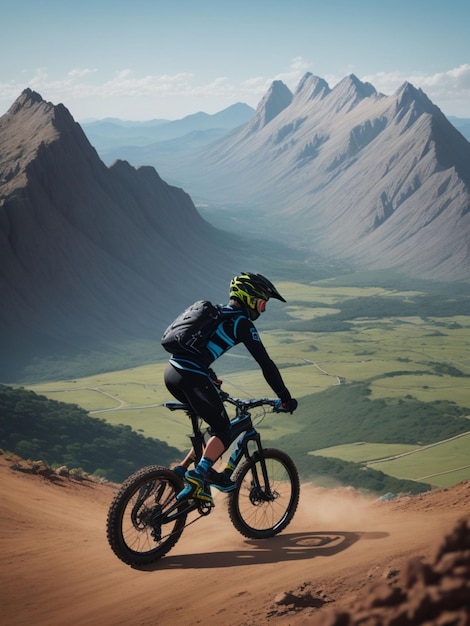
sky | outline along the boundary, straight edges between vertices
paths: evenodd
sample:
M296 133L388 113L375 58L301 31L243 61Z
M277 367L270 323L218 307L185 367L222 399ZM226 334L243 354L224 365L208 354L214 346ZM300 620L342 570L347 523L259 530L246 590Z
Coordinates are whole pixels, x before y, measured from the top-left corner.
M309 72L326 80L331 88L350 73L370 83L382 94L391 95L406 81L421 89L448 116L470 118L470 3L457 0L236 0L20 0L0 0L2 8L0 12L0 116L5 113L25 88L29 87L54 104L64 104L77 122L113 117L126 120L177 119L201 111L212 115L240 101L255 108L274 80L281 80L294 92L303 74Z

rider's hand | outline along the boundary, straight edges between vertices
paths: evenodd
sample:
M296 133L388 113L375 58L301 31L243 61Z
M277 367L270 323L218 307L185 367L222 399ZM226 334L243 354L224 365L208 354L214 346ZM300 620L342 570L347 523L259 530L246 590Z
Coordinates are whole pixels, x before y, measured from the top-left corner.
M295 410L297 408L298 404L297 400L290 398L289 400L285 400L284 402L280 399L275 401L273 409L275 413L282 412L287 412L292 414Z
M295 411L298 405L298 403L296 399L292 398L286 402L282 402L282 409L286 412L290 413L291 414Z

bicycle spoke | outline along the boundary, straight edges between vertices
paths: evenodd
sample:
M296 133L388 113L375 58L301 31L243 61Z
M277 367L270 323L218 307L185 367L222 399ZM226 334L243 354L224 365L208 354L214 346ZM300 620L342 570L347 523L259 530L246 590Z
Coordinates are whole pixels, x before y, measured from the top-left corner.
M178 480L170 470L156 466L150 466L139 471L127 479L113 501L108 514L107 527L108 540L115 554L123 561L130 564L141 564L153 562L168 552L179 538L184 528L187 514L191 507L177 502L176 495L181 488Z
M261 459L247 461L240 469L237 476L238 486L234 492L229 503L229 512L233 525L244 535L251 538L260 538L273 536L286 527L292 518L298 504L299 492L298 474L290 458L282 452L277 450L264 450L264 461L268 478L268 484L264 483Z

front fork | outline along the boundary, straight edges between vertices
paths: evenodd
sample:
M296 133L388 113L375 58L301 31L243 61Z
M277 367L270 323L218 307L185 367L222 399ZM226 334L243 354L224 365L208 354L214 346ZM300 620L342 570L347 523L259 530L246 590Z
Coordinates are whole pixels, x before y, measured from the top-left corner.
M252 475L250 497L251 503L273 500L274 496L271 491L269 479L260 436L254 429L244 433L240 436L235 445L228 462L225 471L233 472L240 462L243 457L249 462L251 462L251 471ZM260 467L262 476L259 475L259 469ZM254 451L249 449L254 447Z

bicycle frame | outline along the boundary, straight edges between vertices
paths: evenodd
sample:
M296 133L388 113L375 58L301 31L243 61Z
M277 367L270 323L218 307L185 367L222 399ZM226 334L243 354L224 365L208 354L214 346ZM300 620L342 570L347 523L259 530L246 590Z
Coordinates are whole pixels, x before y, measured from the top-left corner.
M236 411L235 417L231 419L232 434L228 461L223 472L210 471L207 477L207 491L212 487L227 493L227 511L234 528L249 539L263 539L272 537L284 530L291 521L298 506L300 485L298 472L292 459L282 450L262 446L261 436L253 424L250 411L254 407L270 406L274 412L284 412L279 400L267 399L243 400L232 398L220 390L222 401L234 404ZM107 519L107 538L113 552L124 562L131 565L142 565L154 562L168 553L180 538L185 527L210 513L215 503L190 497L178 499L178 495L183 487L183 481L180 476L169 468L158 465L149 465L138 470L126 479L114 497L109 509ZM202 419L192 411L189 405L177 402L168 402L164 406L171 410L183 410L190 417L193 430L191 438L194 450L193 461L197 463L203 452L208 429L201 429ZM192 512L198 513L188 522L186 517Z
M235 417L231 419L232 435L230 446L233 446L225 471L231 476L244 458L248 460L255 458L259 459L262 472L262 483L254 463L253 467L253 490L256 490L257 497L267 501L273 499L262 447L261 436L254 426L251 417L250 409L264 405L268 405L280 410L279 401L274 399L241 400L233 398L224 392L219 391L223 400L235 406L236 410ZM188 404L177 402L167 402L163 405L171 411L182 410L187 414L191 421L193 433L190 437L195 456L194 461L195 466L201 458L204 447L205 434L209 430L201 431L202 420ZM197 502L184 509L184 513L198 508L202 514L207 514L210 510L205 511L201 510L201 504ZM172 520L175 518L170 512L176 507L176 505L167 512ZM254 451L250 451L250 442L254 442Z

